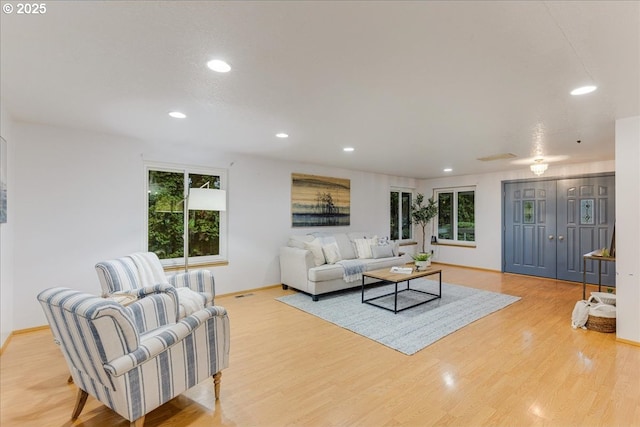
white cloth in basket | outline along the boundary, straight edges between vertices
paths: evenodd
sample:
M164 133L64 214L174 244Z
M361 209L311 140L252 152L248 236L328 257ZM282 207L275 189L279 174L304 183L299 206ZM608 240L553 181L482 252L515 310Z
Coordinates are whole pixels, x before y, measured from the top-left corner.
M614 294L602 292L591 292L591 296L593 300L594 300L598 303L600 303L612 305L616 306L616 295Z
M586 329L586 323L588 319L589 313L590 303L585 300L581 300L576 303L573 310L572 315L572 328L576 329L579 328Z
M589 315L591 316L603 318L616 318L616 307L612 305L599 303L600 304L595 304L589 307Z

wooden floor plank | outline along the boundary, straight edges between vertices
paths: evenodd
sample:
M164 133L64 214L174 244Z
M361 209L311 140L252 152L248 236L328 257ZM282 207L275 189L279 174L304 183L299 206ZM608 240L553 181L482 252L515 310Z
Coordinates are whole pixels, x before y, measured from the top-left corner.
M442 265L443 281L519 296L523 299L442 339L410 357L277 301L276 297L295 292L277 287L254 291L247 297L218 297L215 302L228 308L232 330L230 367L223 372L220 401L215 403L211 381L206 381L147 415L144 426L399 426L449 425L453 426L526 425L575 426L640 426L640 347L615 341L615 335L570 328L572 307L582 294L581 284ZM90 397L76 424L69 422L78 389L66 383L68 371L48 329L15 335L0 358L0 426L128 426L126 421Z

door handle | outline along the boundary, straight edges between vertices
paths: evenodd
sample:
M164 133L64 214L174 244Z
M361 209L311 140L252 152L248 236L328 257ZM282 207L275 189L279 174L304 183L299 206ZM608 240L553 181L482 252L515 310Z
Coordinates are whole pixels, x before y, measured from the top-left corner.
M558 236L558 240L560 240L560 241L564 240L564 236L560 235Z
M554 235L549 235L548 238L549 240L553 240L554 239Z

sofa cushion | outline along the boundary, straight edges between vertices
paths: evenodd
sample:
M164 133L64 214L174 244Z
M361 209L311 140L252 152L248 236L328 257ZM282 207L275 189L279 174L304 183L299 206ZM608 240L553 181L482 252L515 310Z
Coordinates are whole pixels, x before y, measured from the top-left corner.
M343 279L344 277L344 267L339 264L326 264L316 267L310 268L308 272L308 280L312 282L322 282ZM371 259L362 260L365 266L365 271L369 271L394 266L403 265L405 261L402 257L385 257L387 258ZM357 283L351 283L350 287L357 286Z
M375 246L371 246L372 256L372 258L376 259L394 256L393 251L393 249L391 245L373 245Z
M360 259L368 259L373 258L372 252L370 247L377 244L377 237L372 238L364 238L362 239L358 238L354 239L355 248L356 248L357 257Z
M353 240L355 246L355 250L357 255L357 258L362 259L372 258L369 240L365 238L357 238Z
M341 258L346 260L350 259L354 259L357 257L352 243L347 234L343 233L335 233L334 236L340 252Z
M336 242L336 240L333 234L329 234L324 232L315 232L309 234L320 240L322 246L332 243Z
M327 264L309 269L308 274L308 279L313 282L320 282L333 280L338 279L343 279L344 275L344 268L339 264Z
M334 242L329 244L322 246L322 248L327 264L334 264L342 259L339 250L337 243Z
M399 266L405 264L405 259L402 257L386 257L388 258L371 259L365 261L365 271L370 271L385 268L389 268L392 266Z
M291 235L288 241L288 246L291 247L295 247L301 249L306 249L304 245L309 242L313 241L314 237L310 235Z
M314 262L315 266L320 266L326 263L326 262L322 248L322 244L320 238L315 238L313 241L304 243L304 248L309 251L313 254Z
M356 239L370 238L373 237L373 233L365 232L351 232L347 233L347 235L350 240L353 241Z

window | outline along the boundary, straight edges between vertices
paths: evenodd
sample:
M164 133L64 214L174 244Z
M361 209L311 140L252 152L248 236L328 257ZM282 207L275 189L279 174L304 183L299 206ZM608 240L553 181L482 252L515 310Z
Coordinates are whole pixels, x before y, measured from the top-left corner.
M397 240L412 239L412 234L411 219L410 219L412 199L412 190L392 189L390 193L390 240Z
M226 217L224 212L215 211L193 210L185 211L185 196L190 188L198 188L204 186L217 189L224 189L226 174L219 170L206 170L168 166L148 165L146 169L147 193L147 247L150 252L155 252L165 265L175 265L184 264L185 245L188 240L188 252L190 263L203 263L221 261L226 258ZM185 239L185 227L188 232L188 239Z
M475 242L475 187L462 187L464 188L446 189L441 189L435 190L438 203L438 240L442 243L464 243Z

